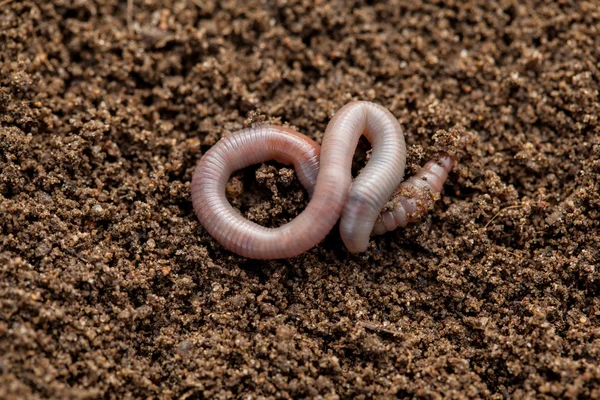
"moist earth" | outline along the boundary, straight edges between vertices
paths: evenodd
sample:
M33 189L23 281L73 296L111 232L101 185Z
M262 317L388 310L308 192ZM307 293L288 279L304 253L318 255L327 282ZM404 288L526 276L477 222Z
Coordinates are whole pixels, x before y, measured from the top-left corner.
M596 1L465 1L145 0L53 1L0 0L0 399L10 399L395 398L600 398L600 102L600 4ZM198 158L220 138L245 126L263 123L288 124L319 142L331 116L350 100L374 101L390 109L403 125L409 150L409 175L426 162L440 144L434 139L454 131L466 134L466 147L434 209L419 223L373 239L365 254L349 255L335 229L322 244L291 260L265 261L248 260L225 250L200 227L191 207L189 183ZM234 174L227 191L231 202L246 217L265 226L280 226L302 211L308 200L291 167L269 163Z

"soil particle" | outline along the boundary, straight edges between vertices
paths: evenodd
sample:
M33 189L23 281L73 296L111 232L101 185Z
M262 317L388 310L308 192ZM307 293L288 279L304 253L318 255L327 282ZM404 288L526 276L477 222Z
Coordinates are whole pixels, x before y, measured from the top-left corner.
M127 2L111 0L65 2L21 0L0 4L0 399L267 398L600 398L600 64L600 5L595 1L370 1L246 1L154 0ZM349 255L335 230L321 245L291 260L258 262L225 251L199 226L191 205L189 183L197 160L220 138L246 126L263 123L288 124L319 142L331 116L350 100L375 101L390 109L406 130L410 174L440 148L458 150L461 158L434 210L420 223L373 239L366 254ZM245 217L269 227L289 221L307 205L308 197L290 167L269 163L235 173L227 190L231 202ZM456 137L468 136L463 150L456 149Z

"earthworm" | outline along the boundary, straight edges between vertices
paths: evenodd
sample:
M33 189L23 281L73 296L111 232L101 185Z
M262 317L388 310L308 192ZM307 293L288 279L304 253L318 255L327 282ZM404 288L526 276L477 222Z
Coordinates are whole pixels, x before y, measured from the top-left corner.
M222 139L202 156L193 174L191 188L194 210L201 224L209 234L230 251L249 258L270 259L294 257L319 243L331 230L341 215L340 230L342 240L350 252L361 252L367 249L370 235L383 233L394 225L403 226L423 214L431 207L454 163L454 157L442 154L437 161L428 163L421 171L401 185L406 162L406 150L403 132L399 122L387 109L373 103L360 101L347 104L336 113L326 128L321 146L305 136L288 128L266 125L244 129ZM225 195L226 182L234 171L273 159L284 164L293 164L299 179L311 197L306 209L291 221L277 228L263 227L242 217L228 202ZM371 158L358 176L352 182L351 167L353 155L360 137L364 134L373 147ZM379 215L387 202L389 206Z

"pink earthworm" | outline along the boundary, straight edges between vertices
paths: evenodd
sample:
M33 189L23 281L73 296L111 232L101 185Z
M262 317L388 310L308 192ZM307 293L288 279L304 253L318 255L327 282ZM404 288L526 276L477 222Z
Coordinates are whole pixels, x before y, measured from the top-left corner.
M305 136L288 128L267 125L244 129L222 139L202 156L194 172L191 185L193 207L201 224L217 241L230 251L249 258L270 259L294 257L319 243L331 230L341 215L340 230L342 239L349 251L355 253L367 250L370 235L383 233L395 223L401 227L423 214L431 207L454 163L454 159L442 155L437 162L429 163L416 175L401 185L406 162L406 151L403 132L398 120L386 109L371 102L352 102L341 108L328 124L321 146ZM263 227L242 217L228 202L225 195L226 182L234 171L272 159L285 164L293 164L299 179L311 197L306 209L290 222L277 228ZM363 133L374 147L371 158L353 183L351 172L352 158L359 139ZM389 206L380 216L386 202Z

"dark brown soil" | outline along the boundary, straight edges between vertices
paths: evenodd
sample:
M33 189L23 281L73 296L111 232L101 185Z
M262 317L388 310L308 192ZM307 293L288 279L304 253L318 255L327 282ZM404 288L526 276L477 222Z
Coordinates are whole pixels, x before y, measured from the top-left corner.
M596 1L461 1L135 0L131 9L121 0L0 1L0 399L79 399L328 398L600 398L600 3ZM410 147L410 173L430 157L436 133L463 128L470 136L465 152L434 211L420 223L374 239L367 254L349 255L335 231L322 244L295 259L267 262L250 261L225 251L199 225L190 204L189 184L197 159L222 135L259 121L290 124L319 141L330 117L351 98L375 101L389 108L404 126ZM248 218L274 227L292 218L306 205L307 197L289 168L273 163L237 174L228 190L233 202Z

